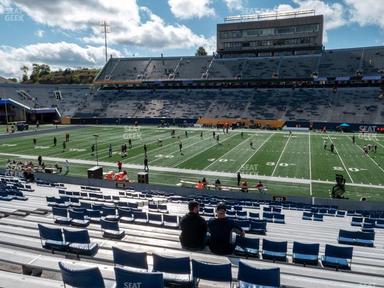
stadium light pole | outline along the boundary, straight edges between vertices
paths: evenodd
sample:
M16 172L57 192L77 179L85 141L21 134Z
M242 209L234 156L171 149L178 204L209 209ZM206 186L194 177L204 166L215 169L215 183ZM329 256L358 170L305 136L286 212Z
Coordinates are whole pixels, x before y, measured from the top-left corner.
M99 136L99 135L96 134L92 136L96 137L95 138L95 144L96 154L96 158L97 166L99 166L98 151L98 144L97 140Z
M102 27L104 35L105 49L105 60L107 63L108 59L108 54L107 37L107 33L110 33L109 29L110 25L105 21L102 21L100 24L101 28Z

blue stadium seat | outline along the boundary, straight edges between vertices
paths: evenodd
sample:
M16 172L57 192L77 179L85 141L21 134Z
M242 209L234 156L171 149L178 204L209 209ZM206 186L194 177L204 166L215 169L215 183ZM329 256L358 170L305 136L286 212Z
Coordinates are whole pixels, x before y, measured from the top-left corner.
M361 226L363 222L363 218L361 217L352 217L351 226L359 226L359 227Z
M162 226L163 224L162 214L154 213L148 213L148 223L152 225L158 226Z
M273 213L271 212L263 212L263 220L267 221L268 222L273 222Z
M83 255L92 256L96 254L98 250L98 244L96 243L92 243L90 242L90 238L88 232L88 230L75 230L77 231L64 229L63 231L64 235L65 242L69 243L69 251L78 255Z
M68 248L68 243L65 242L63 238L62 230L58 228L52 228L44 226L40 224L38 224L39 233L41 242L43 248L52 250L52 254L55 250L62 251L66 251Z
M257 238L242 237L239 235L236 236L235 247L235 251L234 249L235 254L239 255L243 255L249 257L259 257L259 239Z
M164 227L171 228L178 228L179 226L179 219L177 215L172 215L164 214L163 217L163 223Z
M250 226L251 224L249 220L235 220L235 223L242 228L245 232L249 232L250 230Z
M103 237L108 238L114 238L121 239L125 236L125 232L124 231L119 229L119 222L117 221L110 221L102 219L100 221L102 232L103 230Z
M280 287L280 268L260 269L251 266L247 264L242 261L239 262L238 276L239 288L250 288L261 287L276 288Z
M117 247L113 246L112 248L114 264L117 265L123 266L125 268L129 270L140 271L148 271L147 256L148 255L144 252L140 252L130 251L123 250Z
M85 218L85 213L83 212L76 212L72 210L69 210L69 216L71 219L71 225L79 227L87 227L90 223L90 221L86 219Z
M305 220L312 220L313 218L313 213L311 212L303 212L303 214L302 219Z
M313 221L321 221L319 222L323 221L323 216L324 216L323 214L315 213L313 215Z
M100 222L101 216L101 212L102 211L98 210L87 209L86 212L86 219L87 219L91 222L89 223L99 224Z
M338 269L343 269L350 270L353 254L353 247L343 247L326 244L325 250L325 254L322 258L322 262L323 266L330 267Z
M127 207L127 208L118 207L118 209L119 221L123 223L128 223L133 222L134 218L131 209Z
M199 261L192 259L192 274L195 285L196 288L200 279L210 281L221 282L225 282L229 283L229 287L233 286L232 285L231 263L225 264L213 264Z
M114 267L115 273L116 284L115 288L126 288L130 287L151 288L164 288L163 274L154 272L140 272L123 269L124 268Z
M236 218L242 219L246 219L247 217L247 211L236 211Z
M319 253L319 244L310 244L302 243L294 241L293 246L293 254L292 258L294 263L298 263L306 265L308 264L311 265L318 265Z
M189 257L169 257L161 256L153 253L153 272L162 272L165 284L167 286L177 285L183 287L190 287L192 284L190 261Z
M267 231L267 222L263 220L252 220L251 222L250 233L260 234L261 235L265 235Z
M115 208L103 206L101 209L103 219L110 221L118 221L119 219L118 215L116 215L116 210Z
M70 224L72 219L68 217L68 212L66 208L52 207L52 212L56 224L64 225L68 225Z
M166 213L170 212L168 210L168 208L166 204L159 204L158 207L158 212L162 213Z
M249 219L254 220L259 220L260 216L259 218L259 213L253 212L249 212Z
M132 211L132 212L134 219L134 223L143 224L149 223L148 222L148 217L146 212L136 211Z
M262 248L262 255L263 259L267 259L275 261L287 261L287 241L281 241L281 242L266 240L268 239L263 239Z
M106 287L100 271L98 267L86 268L72 268L68 266L62 262L59 262L58 264L60 268L62 279L65 285L69 285L72 287L84 288L88 288L93 287L102 288Z
M274 213L273 216L273 221L274 223L285 224L285 216L284 214Z

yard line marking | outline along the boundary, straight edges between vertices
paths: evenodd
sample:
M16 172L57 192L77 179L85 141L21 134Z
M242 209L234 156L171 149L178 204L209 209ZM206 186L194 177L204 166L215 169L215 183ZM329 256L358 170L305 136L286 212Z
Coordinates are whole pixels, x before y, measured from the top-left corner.
M244 143L248 140L249 140L249 137L246 137L248 138L244 140L239 143L239 144L232 148L228 151L222 155L214 161L204 168L201 170L205 170L207 169L215 163L221 159L226 155L236 148Z
M253 157L262 147L262 145L263 147L265 143L267 143L272 136L276 134L274 133L270 135L256 150L241 166L237 171L238 172L247 164L249 160L253 158Z
M207 148L197 152L198 153L195 153L189 157L188 157L182 161L173 165L172 166L172 167L176 167L193 158L199 154L203 153L204 152L217 145L216 140L213 140L216 142L212 145L207 147ZM236 135L237 135L239 134L234 134L232 135L228 138L223 141L223 142L230 139Z
M286 148L289 141L290 141L291 137L291 135L289 135L289 136L281 153L279 158L273 171L271 175L272 176L274 176L274 174L276 170L279 165L279 163Z
M311 150L311 134L309 130L308 136L309 152L309 177L311 181L312 179L312 170L311 165L312 167L311 160L311 155L312 157ZM310 184L310 195L312 198L313 193L312 188L312 181Z
M352 183L354 183L354 182L344 162L338 152L336 147L335 145L334 149L342 164L344 168ZM329 135L328 136L328 137L331 143L333 143L333 141Z
M182 148L188 148L192 146L197 145L199 143L204 142L210 139L206 138L204 139L202 139L198 141L184 147ZM172 155L178 153L180 153L178 148L177 147L176 151L169 153L165 154L168 155ZM162 158L159 158L149 161L149 165L150 164L157 161L163 160ZM196 137L194 136L190 138ZM177 144L176 142L175 144Z

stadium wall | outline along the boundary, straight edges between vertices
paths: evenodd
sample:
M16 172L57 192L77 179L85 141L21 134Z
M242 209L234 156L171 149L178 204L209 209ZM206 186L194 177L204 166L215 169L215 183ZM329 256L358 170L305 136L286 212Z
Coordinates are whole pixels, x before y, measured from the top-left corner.
M211 190L201 190L190 188L184 188L173 186L157 185L149 184L129 183L129 186L133 187L138 191L144 191L155 190L167 193L188 197L192 195L202 195L210 197L225 197L237 199L248 199L273 201L273 195L263 195L256 193L227 192ZM368 202L334 199L314 198L294 196L290 196L285 199L291 202L318 205L329 205L338 206L339 209L348 210L348 209L355 210L360 209L364 210L377 211L383 209L383 202ZM77 185L107 188L116 189L116 184L114 182L96 179L91 179L79 177L65 176L41 173L35 173L35 178L51 183L65 183ZM4 175L5 169L0 167L0 173Z
M184 118L180 119L176 118L71 118L71 124L82 125L80 124L103 125L118 125L122 124L129 125L133 125L136 121L141 125L158 125L165 122L169 123L171 125L180 125L189 124L193 125L197 122L198 118Z

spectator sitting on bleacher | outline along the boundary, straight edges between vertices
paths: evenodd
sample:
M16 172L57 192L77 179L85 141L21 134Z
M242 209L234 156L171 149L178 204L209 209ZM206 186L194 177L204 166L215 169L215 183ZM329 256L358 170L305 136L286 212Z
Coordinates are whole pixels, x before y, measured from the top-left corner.
M257 188L258 192L263 193L265 192L265 188L261 181L260 180L256 186L256 190Z
M199 204L195 201L191 201L188 205L189 212L181 219L180 224L181 231L180 240L181 244L183 248L188 249L197 250L204 249L206 238L207 228L207 224L204 218L199 215Z
M204 183L203 185L202 181L199 180L196 185L195 188L200 190L204 189Z
M223 203L219 203L216 209L217 218L210 220L208 224L208 230L210 234L210 238L208 242L209 247L212 252L219 255L223 255L232 254L235 247L235 245L231 242L232 238L232 232L245 237L245 234L241 227L237 225L234 221L226 217L226 207Z
M217 190L221 190L221 183L219 179L216 179L215 184L215 189Z
M203 177L202 181L201 181L203 185L204 188L206 188L208 183L205 177Z
M241 191L244 192L248 192L248 185L247 180L244 180L241 184Z

